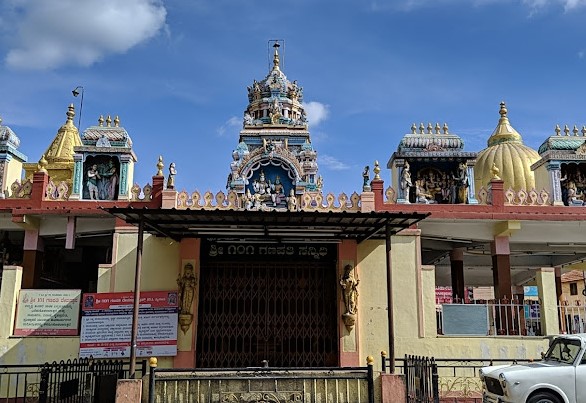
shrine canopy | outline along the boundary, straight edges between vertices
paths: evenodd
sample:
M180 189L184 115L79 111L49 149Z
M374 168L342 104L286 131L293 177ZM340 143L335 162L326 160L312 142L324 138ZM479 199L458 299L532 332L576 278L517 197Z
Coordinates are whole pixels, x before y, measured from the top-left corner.
M106 209L106 211L130 224L136 225L143 221L144 230L155 235L168 237L178 241L184 238L212 238L219 240L255 241L324 243L352 239L359 243L369 239L384 239L387 235L392 235L417 223L427 217L431 213L353 212L322 212L306 211L294 212L231 210L194 210L121 208L116 207Z

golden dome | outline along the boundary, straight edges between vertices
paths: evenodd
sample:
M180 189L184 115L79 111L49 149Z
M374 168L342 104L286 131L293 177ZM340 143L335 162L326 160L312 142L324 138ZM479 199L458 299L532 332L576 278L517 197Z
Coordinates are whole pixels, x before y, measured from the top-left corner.
M49 165L57 163L73 163L74 147L83 145L79 133L78 128L74 125L73 120L75 113L73 104L70 104L66 113L67 119L58 131L56 136L45 152L45 157L49 163Z
M508 119L505 103L501 101L499 113L501 117L497 126L487 142L488 147L478 153L475 168L475 182L476 192L489 183L494 176L494 167L500 171L500 176L504 182L505 190L511 187L517 191L522 189L529 191L535 188L535 178L530 166L541 158L534 149L524 145L521 135L512 127Z

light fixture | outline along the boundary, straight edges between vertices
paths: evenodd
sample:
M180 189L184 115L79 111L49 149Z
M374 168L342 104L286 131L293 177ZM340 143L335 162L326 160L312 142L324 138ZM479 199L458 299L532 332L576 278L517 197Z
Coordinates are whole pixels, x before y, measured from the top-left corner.
M81 98L80 105L78 123L78 129L82 130L81 129L81 121L83 105L84 91L84 87L82 86L78 86L72 90L72 94L74 97L78 97L81 93Z

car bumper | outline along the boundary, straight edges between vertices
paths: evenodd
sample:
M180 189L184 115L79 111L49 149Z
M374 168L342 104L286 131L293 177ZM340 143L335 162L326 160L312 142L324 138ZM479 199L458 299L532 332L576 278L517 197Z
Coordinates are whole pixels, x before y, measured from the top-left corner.
M483 398L482 402L485 403L519 403L512 400L508 400L508 399L502 396L499 396L488 393L485 391L483 394Z

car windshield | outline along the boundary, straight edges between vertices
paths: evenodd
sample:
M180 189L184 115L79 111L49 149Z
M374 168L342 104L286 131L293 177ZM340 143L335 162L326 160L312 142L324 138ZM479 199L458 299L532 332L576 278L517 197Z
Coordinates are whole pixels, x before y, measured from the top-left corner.
M547 352L544 357L545 360L550 360L568 364L572 364L575 360L581 349L581 344L579 340L568 339L562 338L555 339Z

